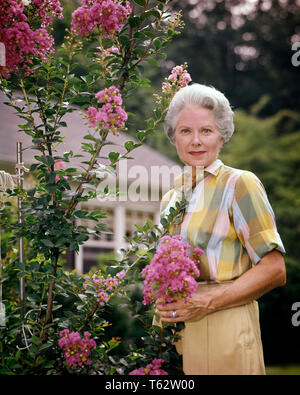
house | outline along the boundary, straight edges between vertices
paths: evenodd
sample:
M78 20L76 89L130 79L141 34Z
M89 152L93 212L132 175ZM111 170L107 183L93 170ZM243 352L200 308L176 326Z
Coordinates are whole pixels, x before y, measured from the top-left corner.
M154 224L159 224L159 210L161 197L170 187L175 177L182 173L182 167L156 151L144 144L130 153L134 159L120 161L117 167L117 176L109 176L102 181L100 187L103 187L105 183L117 183L122 192L120 198L105 199L98 199L82 204L81 209L93 209L100 208L107 212L106 223L113 233L104 233L101 238L91 237L80 249L79 254L68 251L66 267L85 273L97 264L97 258L100 254L114 252L127 246L124 236L131 237L136 229L135 224L143 225L149 218ZM4 94L0 91L0 169L15 173L14 167L16 162L16 142L22 142L23 154L23 161L27 167L32 163L37 152L29 148L32 144L30 137L23 132L18 132L18 125L23 123L13 108L4 104L7 99ZM76 154L83 154L84 158L74 158L69 166L73 167L86 166L80 162L88 160L87 153L81 150L81 143L84 137L89 131L80 111L67 114L64 119L68 126L62 130L65 136L64 143L57 146L57 154L62 156L63 152L72 150ZM100 156L106 156L110 151L125 153L124 143L129 140L136 142L135 139L123 132L118 135L110 134L109 139L113 145L104 146ZM100 159L103 165L108 164L107 160ZM88 226L89 222L83 222Z

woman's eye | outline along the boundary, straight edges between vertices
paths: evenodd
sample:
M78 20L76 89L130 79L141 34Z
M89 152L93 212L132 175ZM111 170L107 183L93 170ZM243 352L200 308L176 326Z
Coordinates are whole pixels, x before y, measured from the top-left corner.
M182 129L181 132L182 134L186 134L189 133L189 130L187 129Z
M210 129L206 128L202 130L202 133L207 134L208 134L212 131Z

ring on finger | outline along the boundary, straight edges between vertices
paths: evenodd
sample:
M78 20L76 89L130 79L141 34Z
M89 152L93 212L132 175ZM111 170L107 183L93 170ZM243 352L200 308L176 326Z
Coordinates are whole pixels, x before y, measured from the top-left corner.
M176 318L177 317L177 313L175 309L172 313L172 318Z

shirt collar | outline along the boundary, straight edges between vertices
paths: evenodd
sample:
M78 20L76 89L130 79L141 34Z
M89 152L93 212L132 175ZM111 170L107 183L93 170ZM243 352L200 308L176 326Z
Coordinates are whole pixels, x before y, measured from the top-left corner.
M221 160L217 159L213 162L213 163L204 169L205 171L215 176L217 176L220 170L220 167L223 166L223 162Z
M221 160L217 159L211 164L205 168L199 168L196 173L196 179L194 176L194 183L193 180L192 167L190 166L186 166L184 172L174 180L173 187L174 189L178 190L182 190L183 186L184 186L189 189L188 186L191 185L191 186L197 184L205 177L205 173L208 173L217 176L223 163Z

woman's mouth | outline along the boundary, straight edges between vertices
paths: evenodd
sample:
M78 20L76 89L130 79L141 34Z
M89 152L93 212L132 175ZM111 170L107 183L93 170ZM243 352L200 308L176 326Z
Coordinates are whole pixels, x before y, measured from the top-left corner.
M206 152L204 151L190 151L189 154L193 156L200 156L204 154Z

